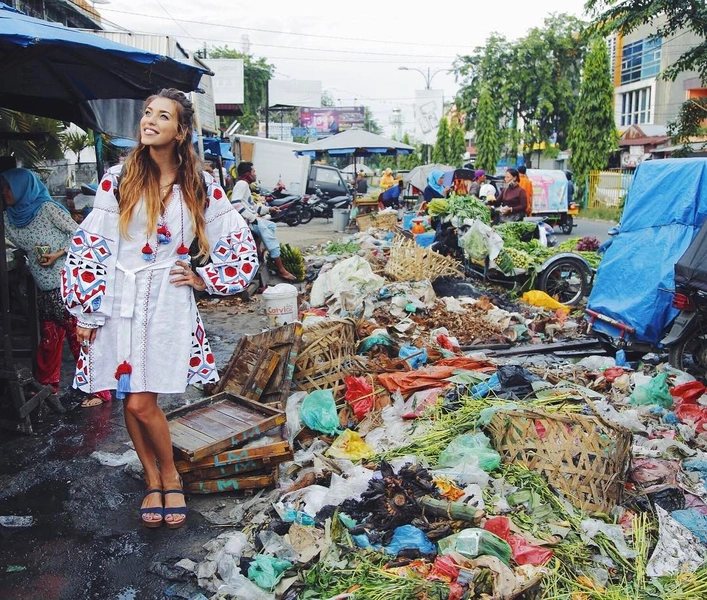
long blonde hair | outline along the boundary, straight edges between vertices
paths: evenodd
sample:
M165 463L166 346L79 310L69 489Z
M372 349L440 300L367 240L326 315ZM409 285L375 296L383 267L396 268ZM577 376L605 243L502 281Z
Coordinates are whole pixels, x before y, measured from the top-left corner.
M194 109L192 104L182 92L173 88L169 88L149 97L145 102L145 109L156 97L166 98L174 101L177 107L178 129L178 139L176 145L177 168L174 183L179 185L198 241L199 250L198 257L204 257L209 255L209 243L206 236L204 212L207 200L203 177L199 161L192 144L192 133ZM149 147L139 142L125 161L120 180L119 206L120 210L119 225L120 234L124 237L128 238L128 226L133 212L141 197L144 198L147 215L147 234L155 231L160 214L163 208L163 198L160 193L160 170L151 158ZM142 137L138 131L138 140Z

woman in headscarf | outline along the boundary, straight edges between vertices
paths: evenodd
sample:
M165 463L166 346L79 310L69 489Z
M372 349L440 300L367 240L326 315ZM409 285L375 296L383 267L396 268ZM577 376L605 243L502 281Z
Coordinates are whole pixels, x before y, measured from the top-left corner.
M434 169L429 175L427 181L427 185L423 192L424 201L427 202L435 198L445 198L450 188L443 186L444 172L438 169Z
M385 191L395 185L395 179L392 173L392 169L386 168L381 178L380 183L381 190Z
M63 262L58 260L66 254L77 225L65 207L53 201L45 186L33 172L22 168L14 168L0 173L0 194L3 200L5 228L6 237L26 254L30 272L38 288L37 303L41 335L36 357L35 375L38 382L45 385L51 385L56 393L59 386L64 338L68 338L69 348L77 361L80 354L80 347L76 330L76 319L65 308L60 291ZM83 400L82 407L97 406L111 399L110 391L103 390L92 393Z

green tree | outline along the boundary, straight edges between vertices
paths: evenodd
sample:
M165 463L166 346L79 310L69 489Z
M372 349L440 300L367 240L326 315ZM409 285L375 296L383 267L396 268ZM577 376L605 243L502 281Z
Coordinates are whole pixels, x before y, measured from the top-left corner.
M403 155L399 158L399 168L404 169L411 170L422 163L421 154L421 145L415 145L415 150L411 154ZM405 132L402 139L402 142L412 146L409 136L407 132Z
M501 154L502 139L499 130L499 122L498 111L494 104L492 96L488 87L484 87L481 92L478 109L478 117L476 123L476 142L477 154L475 163L476 169L482 169L490 173L494 173Z
M671 137L672 144L682 144L682 148L677 151L672 153L672 156L679 157L685 157L697 151L703 152L707 146L707 141L693 142L694 138L703 140L707 134L707 128L703 124L707 118L707 98L695 98L687 101L682 105L676 120L668 124L668 132ZM693 148L692 144L696 144Z
M466 152L466 143L464 130L456 118L452 124L450 136L449 154L450 164L451 166L462 167L463 163L463 157Z
M94 144L94 138L92 130L85 132L81 130L72 130L64 133L59 137L63 148L76 154L77 164L80 164L80 155L82 151Z
M34 116L0 107L0 133L14 133L25 134L28 139L8 139L4 142L5 154L13 156L25 167L34 170L41 170L42 161L50 159L58 159L63 157L63 152L60 141L61 133L65 126L59 121L47 118Z
M257 135L259 123L264 116L266 105L268 81L273 77L275 67L264 58L256 58L225 46L215 46L207 49L208 58L225 58L244 59L244 94L243 115L235 119L240 123L244 133Z
M571 163L575 176L575 198L582 198L586 179L591 170L600 170L607 166L610 154L616 149L618 136L614 123L613 103L614 95L607 45L603 39L597 38L592 41L584 66L584 70L577 108L570 129L569 146L572 152Z
M434 163L449 164L450 131L447 119L444 116L439 123L435 146L434 147L432 153L432 159Z

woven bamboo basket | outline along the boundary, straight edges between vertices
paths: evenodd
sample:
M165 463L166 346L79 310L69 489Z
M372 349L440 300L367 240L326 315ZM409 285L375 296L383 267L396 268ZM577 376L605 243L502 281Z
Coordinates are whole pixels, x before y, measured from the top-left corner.
M349 319L328 319L307 327L307 319L303 323L304 329L299 353L296 360L293 381L297 389L308 392L326 389L333 390L335 399L346 390L344 380L347 375L358 375L360 369L356 357L355 322Z
M424 248L415 244L414 240L407 239L401 236L397 236L390 248L389 258L384 271L385 275L396 281L409 281L432 280L443 276L462 277L461 263L451 258L444 256L428 248Z
M373 214L364 214L356 216L356 221L359 231L364 231L374 226L375 219Z
M558 490L575 506L587 512L597 511L607 513L615 506L621 503L629 462L632 437L630 431L610 423L598 416L564 413L549 413L533 410L498 410L487 427L494 447L503 457L504 462L522 464L546 477L551 486Z
M378 228L389 230L393 229L397 226L398 222L397 213L376 214L374 221L374 226Z

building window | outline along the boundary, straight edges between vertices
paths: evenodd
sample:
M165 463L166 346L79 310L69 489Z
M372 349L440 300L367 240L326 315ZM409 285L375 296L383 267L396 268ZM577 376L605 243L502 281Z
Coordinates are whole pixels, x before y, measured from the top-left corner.
M623 46L621 69L621 83L622 85L657 76L660 71L661 52L662 40L661 38L654 39L645 39Z
M648 124L652 122L651 106L652 92L652 87L646 87L621 94L621 126L628 126L634 124Z

